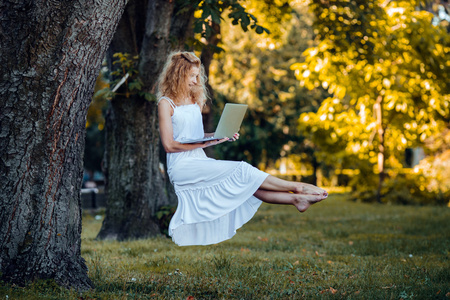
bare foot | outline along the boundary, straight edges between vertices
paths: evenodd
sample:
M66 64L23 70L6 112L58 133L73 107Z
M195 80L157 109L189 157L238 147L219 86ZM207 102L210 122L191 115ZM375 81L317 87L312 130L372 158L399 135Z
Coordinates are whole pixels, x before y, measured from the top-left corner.
M293 204L300 212L305 212L310 206L323 200L327 198L327 195L308 195L298 194Z
M326 197L328 196L328 194L325 190L318 187L314 185L305 183L298 183L293 191L293 192L297 194L312 195L322 195Z

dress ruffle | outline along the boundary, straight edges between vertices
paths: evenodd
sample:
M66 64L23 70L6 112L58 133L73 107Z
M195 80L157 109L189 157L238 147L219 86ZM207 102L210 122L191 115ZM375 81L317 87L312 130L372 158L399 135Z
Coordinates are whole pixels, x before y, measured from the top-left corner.
M207 158L208 170L219 172L224 163L235 168L218 180L208 181L203 180L187 185L179 185L174 183L176 193L178 197L178 206L169 226L169 234L175 243L181 246L214 244L231 238L239 228L253 217L262 202L253 195L266 178L269 175L244 162L219 161Z

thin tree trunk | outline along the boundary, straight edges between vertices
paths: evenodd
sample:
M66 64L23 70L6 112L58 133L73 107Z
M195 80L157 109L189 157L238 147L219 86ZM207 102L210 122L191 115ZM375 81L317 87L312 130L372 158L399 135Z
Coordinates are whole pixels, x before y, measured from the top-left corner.
M379 181L377 189L377 202L381 203L382 193L382 189L385 176L384 168L385 156L385 147L384 138L385 130L383 126L382 117L382 96L378 96L376 103L374 105L374 109L376 117L377 131L379 141L378 148L378 165Z
M195 8L193 5L187 6L183 3L176 1L175 4L174 12L172 16L170 31L171 47L172 49L187 50L192 51L192 49L187 47L187 40L194 37L193 25ZM174 188L169 179L167 172L167 155L160 142L160 162L164 165L165 175L164 173L165 186L167 197L167 203L171 206L176 206L178 201Z
M319 168L320 165L317 160L313 152L312 157L312 167L313 165L312 179L311 184L317 185L318 184L318 180Z
M2 280L21 285L38 278L53 279L62 286L83 290L94 287L87 275L87 268L80 252L81 234L81 204L80 193L83 171L83 157L86 115L102 60L127 1L79 1L2 1L0 21L0 62L2 79L0 83L0 185L2 189L0 196L0 257Z
M201 61L205 69L206 76L209 78L209 71L210 67L215 51L215 46L217 46L220 41L220 25L215 23L211 23L215 32L211 34L207 41L206 46L203 50L201 56ZM213 122L213 114L214 112L212 108L214 105L212 104L214 92L208 81L206 84L208 92L211 97L211 101L207 102L203 111L203 121L205 132L212 132L215 130ZM214 147L205 148L205 153L210 157L215 157Z

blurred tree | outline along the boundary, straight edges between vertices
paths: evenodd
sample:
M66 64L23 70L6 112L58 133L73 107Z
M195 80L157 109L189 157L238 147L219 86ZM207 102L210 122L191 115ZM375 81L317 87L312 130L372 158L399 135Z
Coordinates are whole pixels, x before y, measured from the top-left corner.
M324 155L330 161L341 159L349 153L353 153L356 158L378 164L377 172L379 177L376 199L381 202L381 190L385 174L386 156L391 167L401 167L399 158L406 147L413 147L423 143L425 139L441 131L449 122L450 98L450 36L442 25L432 25L433 14L421 9L421 5L427 1L364 1L360 0L327 2L316 0L310 2L310 8L315 16L314 28L320 44L305 51L306 61L292 65L302 86L312 89L322 86L333 96L324 101L317 113L302 114L300 118L303 129L311 133L314 143L321 146Z
M127 1L29 1L2 1L0 24L0 62L2 78L0 82L0 185L2 189L0 196L0 260L2 281L23 285L36 279L54 279L58 285L79 290L87 290L94 286L88 277L86 264L81 255L81 207L80 192L83 172L82 158L84 146L86 115L102 60Z
M302 59L301 52L313 46L312 17L307 11L307 5L296 1L277 1L246 1L246 7L271 31L270 35L245 34L228 24L221 27L223 35L228 37L219 45L225 49L212 64L210 81L218 95L219 111L227 101L249 104L249 110L241 128L242 137L238 142L217 147L217 154L220 158L231 159L244 159L261 168L275 167L275 163L280 157L301 156L302 163L308 162L317 168L313 149L304 140L298 129L298 115L302 112L316 111L324 94L322 90L309 91L299 86L294 73L290 68L293 63Z

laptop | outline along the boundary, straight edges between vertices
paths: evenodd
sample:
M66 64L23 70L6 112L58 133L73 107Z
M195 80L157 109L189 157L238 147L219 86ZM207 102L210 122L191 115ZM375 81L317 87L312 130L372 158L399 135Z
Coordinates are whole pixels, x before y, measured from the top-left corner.
M186 139L179 142L184 144L195 143L199 143L214 140L218 140L227 137L232 138L234 134L238 132L239 130L248 106L249 105L243 104L227 103L225 106L216 129L214 136L196 139Z

